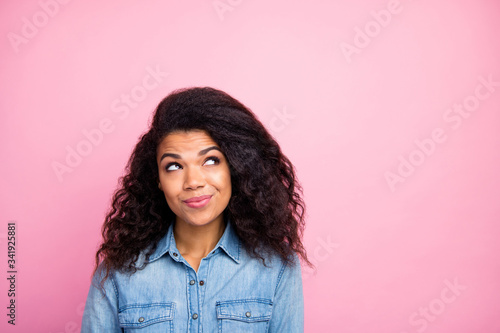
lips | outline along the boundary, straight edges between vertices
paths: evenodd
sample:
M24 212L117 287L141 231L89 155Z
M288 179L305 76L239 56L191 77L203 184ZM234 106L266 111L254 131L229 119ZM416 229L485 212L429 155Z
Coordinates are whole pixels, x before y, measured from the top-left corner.
M213 195L202 195L204 196L193 197L183 201L186 205L192 208L200 208L206 205L210 200L212 196Z
M211 195L204 195L197 197L193 197L183 201L186 203L197 202L202 201L206 199L208 199L212 197Z

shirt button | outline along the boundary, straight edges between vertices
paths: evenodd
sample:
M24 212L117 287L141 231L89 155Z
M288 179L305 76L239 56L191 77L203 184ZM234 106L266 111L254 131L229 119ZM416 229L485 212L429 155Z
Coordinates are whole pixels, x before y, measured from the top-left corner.
M144 317L141 317L137 320L141 323L144 322L145 318L144 320Z
M195 321L198 317L198 314L194 313L192 316L192 317Z
M178 255L178 254L174 252L173 255L175 257L179 256Z
M245 317L251 317L251 312L249 311L248 312L247 311L245 315L247 316Z
M204 285L204 281L202 280L198 283L202 286Z
M190 285L194 285L195 284L195 280L191 280L189 283Z

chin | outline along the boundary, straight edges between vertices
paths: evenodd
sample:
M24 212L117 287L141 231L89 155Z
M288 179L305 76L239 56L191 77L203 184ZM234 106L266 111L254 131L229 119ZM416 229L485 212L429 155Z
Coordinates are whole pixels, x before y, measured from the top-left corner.
M205 219L201 218L199 219L182 219L188 224L195 226L200 226L207 225L216 220L214 219Z

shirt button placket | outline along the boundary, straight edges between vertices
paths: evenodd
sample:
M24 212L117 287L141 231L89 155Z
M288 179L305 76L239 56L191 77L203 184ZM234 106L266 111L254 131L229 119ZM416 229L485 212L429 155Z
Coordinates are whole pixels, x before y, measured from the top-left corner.
M188 279L188 284L189 306L191 316L189 328L189 332L199 332L200 323L199 322L199 297L198 285L197 281L196 276L193 276L193 271L190 269L188 269L189 278Z
M200 304L203 304L207 285L207 278L209 263L209 259L205 258L201 260L197 273L192 269L187 269L188 277L188 282L189 308L190 314L189 333L197 333L202 331L202 318L203 314L201 309Z

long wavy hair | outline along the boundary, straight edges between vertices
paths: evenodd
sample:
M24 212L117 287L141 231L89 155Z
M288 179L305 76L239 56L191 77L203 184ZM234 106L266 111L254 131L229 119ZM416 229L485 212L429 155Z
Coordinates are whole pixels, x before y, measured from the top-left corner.
M224 219L230 219L247 252L252 256L261 259L265 266L265 259L270 253L278 254L286 263L292 263L292 253L297 253L306 264L311 265L301 240L304 229L305 205L301 196L302 189L296 178L293 165L282 152L278 144L251 111L237 100L222 91L207 87L176 90L160 102L153 117L149 131L140 138L127 164L124 176L120 178L118 188L113 196L111 208L107 213L102 229L103 240L96 254L94 274L100 265L105 272L104 281L113 269L133 273L138 269L144 268L150 255L154 252L159 241L166 233L176 217L167 204L163 192L158 189L157 147L165 136L176 131L205 130L219 146L230 164L232 195L224 213ZM141 254L145 255L145 262L137 268L136 263Z

